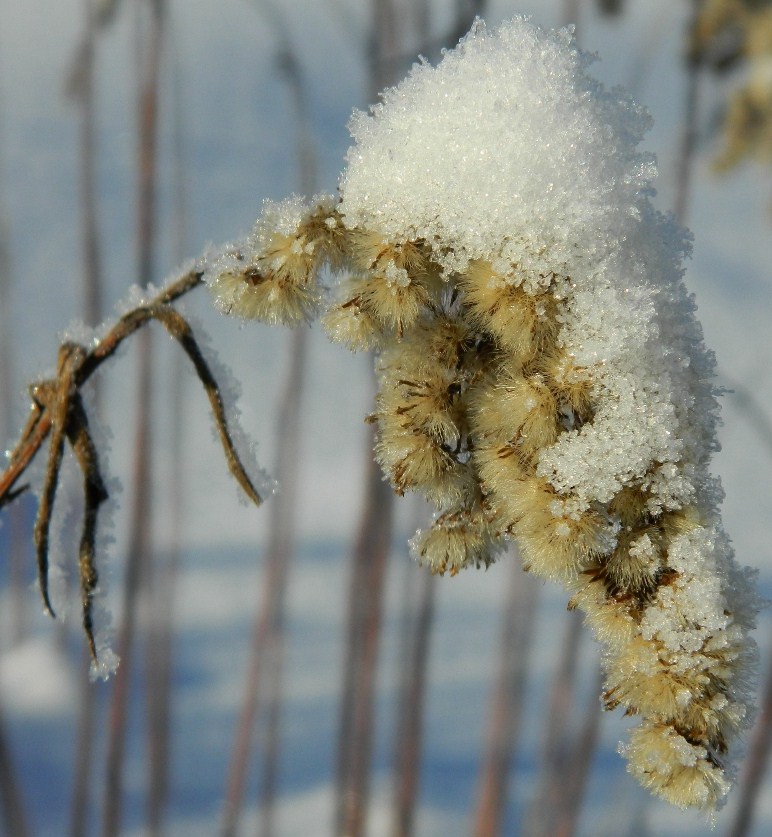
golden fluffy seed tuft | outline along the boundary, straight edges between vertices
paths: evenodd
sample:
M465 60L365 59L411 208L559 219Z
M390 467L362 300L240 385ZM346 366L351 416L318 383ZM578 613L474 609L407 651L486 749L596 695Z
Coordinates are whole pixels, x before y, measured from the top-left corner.
M472 452L472 460L479 475L481 486L488 505L493 509L497 506L499 499L513 496L520 488L519 484L529 477L530 473L523 464L514 446L494 444L476 443ZM496 515L504 520L508 516L501 509Z
M623 529L632 529L640 526L650 519L648 504L649 495L638 484L624 488L618 492L608 505L609 514L617 518Z
M511 283L484 261L473 261L466 272L459 277L458 285L463 295L462 299L470 320L474 325L494 337L497 343L521 363L525 363L534 353L538 318L535 299Z
M590 419L593 413L592 380L589 370L576 364L574 358L566 354L558 346L553 346L550 350L539 354L533 364L534 370L540 373L562 408L570 410L572 414L572 425L581 425Z
M711 810L723 799L730 787L722 766L714 754L701 745L692 743L669 726L652 723L645 723L631 732L631 739L624 749L628 760L628 770L649 790L679 808L694 807Z
M631 642L638 629L637 621L633 617L627 604L608 598L605 586L601 581L592 581L588 583L584 576L578 576L574 583L569 585L576 590L569 602L569 609L581 609L589 626L598 640L612 653L617 653Z
M380 346L382 338L382 331L380 326L368 311L360 305L358 299L354 297L345 303L331 306L322 317L322 326L331 340L344 346L353 352L376 349Z
M265 277L273 277L281 283L307 285L313 281L313 275L320 259L320 253L315 243L299 232L289 235L277 232L272 233L264 250L255 263L253 273Z
M308 241L312 242L319 253L328 263L334 272L338 272L344 268L349 260L350 244L350 232L344 225L342 217L337 209L331 207L326 203L319 203L315 209L301 225L299 229L300 234L306 237Z
M572 500L563 498L544 480L531 477L515 483L509 496L496 495L494 502L505 529L516 536L526 568L544 577L566 581L575 579L579 571L591 561L610 553L614 546L614 533L609 521L599 510L579 508Z
M655 526L649 526L645 528L620 532L616 548L599 569L604 581L608 595L618 597L629 597L639 603L645 601L655 592L665 560L666 549L661 530Z
M468 567L488 567L493 561L495 551L501 547L480 506L456 509L444 513L438 517L426 532L418 531L411 543L412 549L418 560L429 567L434 574L444 575L447 571L453 577L461 570Z
M375 447L376 459L389 478L395 491L400 495L410 490L423 492L428 499L440 507L458 504L474 493L476 482L469 466L458 462L447 449L424 434L407 431L396 425L392 418L378 416L378 436Z
M243 273L228 272L221 274L211 283L210 288L218 308L225 313L274 325L278 324L291 326L310 321L314 317L320 302L319 294L315 286L307 283L299 283L287 278L281 278L274 274L262 274L254 268L246 268Z
M557 405L554 396L538 374L525 378L509 369L496 380L488 379L472 391L469 400L470 427L472 435L484 443L491 442L511 445L523 462L533 463L543 449L556 441L559 433Z
M377 400L381 415L393 416L395 421L402 429L427 435L439 444L454 448L458 445L460 438L462 416L456 406L454 392L454 377L440 368L432 375L414 376L415 380L401 378L382 381Z

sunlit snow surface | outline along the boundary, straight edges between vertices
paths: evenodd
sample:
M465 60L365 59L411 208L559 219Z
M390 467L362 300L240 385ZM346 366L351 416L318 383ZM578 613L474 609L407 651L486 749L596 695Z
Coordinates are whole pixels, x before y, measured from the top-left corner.
M11 235L13 331L18 399L15 423L23 421L24 383L53 365L57 334L79 311L79 242L77 225L76 112L60 95L79 38L81 4L2 0L0 4L0 197ZM347 576L342 540L353 531L361 489L362 424L371 399L365 364L314 334L307 399L300 534L306 547L293 575L293 649L290 654L281 834L317 834L332 812L330 789ZM176 655L172 834L210 835L217 821L253 610L260 591L254 547L264 535L264 517L240 506L211 434L205 398L189 375L182 435L186 456L179 642ZM172 4L173 35L183 86L189 229L184 256L196 256L211 242L227 241L251 228L263 198L280 199L296 189L291 120L269 26L248 4L234 0L217 4ZM750 168L717 180L709 171L709 147L699 157L689 222L696 238L687 283L696 294L707 343L717 351L720 382L741 382L771 414L768 361L771 351L767 192L760 170ZM442 583L431 666L421 834L465 835L483 734L484 708L496 663L501 597L510 570L505 563L485 573ZM60 835L68 812L74 728L72 702L80 637L70 636L71 657L56 659L56 627L29 613L35 638L1 659L5 716L38 834ZM657 153L660 171L658 209L673 207L673 172L683 95L679 66L684 8L663 1L629 6L619 23L600 22L586 11L579 42L604 58L591 69L609 87L621 82L646 104L656 120L645 146ZM334 190L349 140L345 125L353 107L366 107L365 62L350 36L364 25L364 4L353 4L343 19L329 15L318 2L297 2L282 4L302 54L320 159L320 189ZM109 246L106 298L115 301L136 278L133 269L133 59L131 14L123 14L100 46L101 229ZM714 462L727 492L723 518L741 562L760 565L768 596L772 565L768 542L769 453L739 400L725 397L721 452ZM259 443L260 464L270 469L274 456L273 406L281 383L286 335L264 329L241 329L214 317L204 297L185 305L204 322L219 353L241 383L242 425ZM653 833L704 835L705 821L648 801L628 777L615 750L622 722L610 715L602 719L603 745L592 777L582 834L619 834L618 822L608 814L627 793L625 811L644 810ZM528 700L528 737L513 781L514 815L528 796L542 730L538 719L565 622L563 593L546 588L537 629L537 671ZM106 385L107 423L114 427L110 473L125 480L129 475L134 353L124 351ZM387 833L388 765L397 638L388 634L381 685L375 834ZM127 807L128 833L141 834L144 755L139 703L134 712ZM545 27L561 24L559 3L490 3L489 23L526 11ZM126 519L118 512L111 584L114 595L120 590ZM161 238L157 284L177 261L168 225ZM168 498L159 490L156 502L158 539L168 542ZM772 794L764 794L754 834L761 837L772 825ZM400 601L404 552L393 559L392 604ZM159 420L159 470L168 468L169 427ZM171 168L163 166L161 202L169 207ZM596 649L585 649L582 666L590 673ZM165 392L175 373L160 372L159 391ZM0 609L5 636L9 609L5 594ZM703 99L707 114L717 99L710 88ZM770 627L766 617L758 636L764 648ZM29 590L28 608L39 611L35 590ZM169 369L165 336L156 342ZM731 799L717 830L731 817ZM162 149L171 147L167 124Z

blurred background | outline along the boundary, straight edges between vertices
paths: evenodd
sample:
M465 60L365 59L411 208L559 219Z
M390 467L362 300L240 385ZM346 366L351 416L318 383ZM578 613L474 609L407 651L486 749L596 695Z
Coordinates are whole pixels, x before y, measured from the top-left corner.
M279 482L278 493L260 510L242 503L217 443L204 392L180 349L156 326L131 340L88 386L89 411L113 491L99 546L121 668L109 681L89 684L76 587L81 481L70 456L55 508L54 601L60 619L43 616L30 539L37 504L31 494L3 511L0 533L0 832L13 837L111 835L394 835L610 835L703 835L711 828L706 816L654 802L627 774L617 751L627 720L599 710L599 653L559 588L528 579L511 553L488 570L435 579L413 564L406 541L429 513L416 499L393 499L372 466L370 429L363 422L373 398L372 360L330 345L317 327L289 332L222 319L200 289L180 303L226 383L229 414L244 430L241 450ZM28 409L27 384L52 373L62 335L87 339L91 325L113 318L132 285L161 284L178 275L177 265L249 230L265 199L334 190L348 149L348 117L402 77L420 53L436 62L480 14L491 24L524 13L546 28L575 23L579 46L602 57L593 71L607 86L622 85L651 110L656 124L644 144L659 159L658 207L678 214L696 238L686 277L724 385L722 451L714 460L725 487L724 521L741 563L759 567L762 596L772 595L769 474L772 461L772 245L772 3L764 0L301 0L0 0L0 440L12 448ZM772 834L772 776L765 771L772 718L772 615L760 614L760 715L729 802L716 818L716 835Z

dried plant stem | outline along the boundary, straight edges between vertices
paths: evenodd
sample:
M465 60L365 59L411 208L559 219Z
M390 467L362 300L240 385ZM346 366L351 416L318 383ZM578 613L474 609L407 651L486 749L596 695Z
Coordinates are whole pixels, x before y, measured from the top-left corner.
M554 830L549 837L572 837L577 831L587 781L589 777L597 742L601 714L598 710L597 695L602 691L603 679L602 671L598 670L591 689L581 728L573 751L564 768L559 794L562 799Z
M767 676L758 716L748 748L743 777L739 787L739 802L732 821L726 837L746 837L750 832L754 818L756 805L769 759L769 752L772 747L772 657L767 668Z
M278 734L280 719L280 692L283 624L289 565L294 548L294 520L297 503L301 405L304 378L307 334L302 328L292 333L291 362L279 411L280 440L276 474L283 491L271 503L270 535L266 558L266 575L261 581L262 602L254 624L244 698L232 751L226 790L226 800L221 834L226 837L236 834L241 817L246 780L256 719L268 693L268 711L261 792L261 833L267 835L273 832L274 791L278 767Z
M772 654L767 663L766 674L759 712L747 748L743 775L738 788L739 798L733 821L727 832L727 837L746 837L752 828L756 806L768 766L770 749L772 749ZM751 391L743 384L722 374L722 378L727 381L732 390L732 398L744 417L753 427L767 449L772 451L772 422Z
M229 469L252 501L259 505L261 499L248 476L234 447L227 425L221 393L186 320L167 304L200 283L200 273L191 272L165 289L152 301L128 312L91 351L75 344L64 344L60 352L58 377L52 380L40 382L32 387L33 404L28 421L16 446L11 454L8 467L0 479L0 507L17 497L27 486L14 487L50 433L51 437L48 462L35 530L40 586L46 608L52 612L47 586L48 548L48 533L65 437L69 441L83 470L85 507L80 554L81 590L84 602L84 627L94 655L95 651L91 629L90 599L97 579L94 563L94 544L98 506L106 497L95 448L89 432L85 412L80 401L79 389L101 363L113 354L121 342L150 320L158 320L181 345L192 362L209 398Z
M423 732L424 698L427 676L429 644L437 583L437 577L422 568L411 567L407 569L411 582L417 572L419 585L417 611L408 637L404 673L404 682L398 712L397 751L395 755L395 803L393 835L397 837L410 837L414 832L415 809L418 796Z
M391 538L394 497L390 487L382 480L379 466L369 458L366 473L365 498L357 540L353 552L346 635L347 644L338 740L336 834L359 835L364 832L368 805L373 716L373 702L385 572Z
M271 837L275 829L275 804L279 770L285 611L290 566L295 549L295 525L300 467L302 405L308 349L308 334L304 328L294 329L290 341L288 372L278 407L276 479L281 488L270 507L268 547L265 557L267 583L261 585L260 609L256 615L244 701L238 725L239 735L234 742L229 772L223 834L234 834L240 820L249 758L256 719L262 713L263 724L261 770L258 798L260 812L259 833L265 837ZM276 39L280 65L289 88L296 125L296 142L300 192L311 195L316 189L316 160L303 72L279 7L268 0L258 0L259 13L268 19Z
M578 25L579 21L580 7L580 0L563 0L563 10L562 8L563 25Z
M73 92L77 98L80 119L79 154L79 175L82 259L83 267L82 306L84 323L94 327L103 320L103 289L102 256L100 243L97 177L97 133L95 87L95 51L99 30L94 0L82 0L84 15L84 32L71 79ZM90 621L87 629L88 649L84 648L78 679L79 696L69 833L70 837L84 837L88 828L89 796L93 757L96 702L96 690L89 677L89 668L95 653L92 628ZM81 464L85 482L84 493L93 497L84 504L84 513L90 517L88 525L84 524L84 537L89 531L88 540L81 547L81 596L85 587L92 591L97 577L88 571L94 566L93 544L98 506L106 496L101 480L93 488L101 488L101 493L92 491L88 459L96 463L96 452L84 450L92 442L87 432L79 447L84 448ZM99 389L95 387L93 403L97 411L100 405ZM89 613L88 602L83 600L84 611ZM84 411L81 420L85 428L87 422ZM95 467L91 470L98 475Z
M546 728L541 759L540 779L527 816L527 833L533 837L547 837L553 834L556 816L560 807L563 792L562 783L564 776L563 767L568 757L567 744L570 732L571 709L574 704L575 683L579 649L582 632L579 614L573 611L565 613L565 630L560 657L551 688L548 711L546 715Z
M171 387L168 417L168 443L171 464L168 479L170 491L170 508L168 518L169 548L158 570L158 578L152 589L146 658L147 680L155 686L147 691L148 747L149 772L146 808L147 829L150 837L159 837L165 832L165 819L169 797L172 736L172 690L174 667L173 631L175 608L175 594L181 556L180 533L182 529L185 489L183 469L183 434L180 429L185 427L184 403L185 381L182 372L183 359L176 353L171 359ZM175 257L181 261L185 255L185 236L187 212L187 200L184 143L185 130L179 61L174 60L171 90L172 105L173 205L173 236ZM173 41L171 52L174 59L179 56Z
M0 810L4 827L3 831L11 837L29 837L30 831L26 816L22 797L7 735L5 721L0 710Z
M674 202L674 212L680 222L685 224L687 215L692 182L692 176L698 136L698 122L699 90L701 78L701 69L699 61L694 55L688 55L686 62L686 93L683 114L683 123L681 131L681 141L676 166L676 192ZM692 0L691 17L688 24L687 43L691 43L693 32L697 22L701 4L700 0Z
M509 592L505 606L500 651L499 671L490 700L486 746L480 770L477 805L473 834L477 837L495 837L503 832L510 769L518 739L528 674L529 656L539 588L534 578L523 572L519 560L511 560Z
M72 384L74 389L80 389L101 365L113 355L125 340L154 318L160 320L174 337L178 339L200 373L218 424L218 431L229 467L250 498L257 503L261 502L257 492L247 475L233 445L227 425L219 426L225 418L223 403L217 384L197 346L189 327L185 328L181 322L182 318L167 306L201 284L201 272L192 270L165 288L147 304L142 304L123 315L118 321L96 345L86 353L73 375ZM0 476L0 508L9 503L27 488L26 484L17 488L17 484L51 432L52 418L50 411L34 401L27 422L16 445L10 454L8 467Z
M53 416L48 458L33 536L36 548L38 572L44 606L49 614L54 615L48 592L48 559L49 533L55 496L58 485L65 440L68 435L78 433L76 423L82 410L77 410L74 398L77 394L75 387L75 374L85 355L85 349L74 344L64 343L60 349L56 382L43 382L32 387L31 396L40 408Z
M147 454L149 424L140 417L136 427L135 450L132 479L135 490L123 588L122 620L119 628L117 645L121 663L114 679L109 715L109 734L106 758L102 837L117 837L121 829L123 794L123 769L129 688L132 666L137 613L137 602L148 555L150 521L147 516L150 503L148 476L149 458ZM139 343L139 369L150 363L152 345L149 332L144 332ZM146 405L149 398L150 376L140 372L140 387L137 397L138 405Z
M274 577L276 584L273 594L275 603L268 646L268 664L271 673L268 679L266 730L260 798L261 821L260 830L261 837L271 837L274 831L275 795L278 775L284 645L284 628L290 564L295 548L295 523L300 470L302 399L304 389L307 352L307 332L302 328L294 331L291 337L290 366L278 415L280 432L279 457L277 464L277 477L282 490L276 500L270 522L269 561L278 565Z
M19 440L11 452L6 469L0 476L0 509L26 489L26 485L16 488L17 484L47 438L52 426L52 417L49 411L42 408L34 399L27 422L20 435ZM140 305L120 318L117 322L86 354L72 378L74 389L80 389L101 365L112 356L123 342L152 318L146 305ZM200 271L192 270L165 288L149 303L149 307L170 304L202 283Z
M90 780L94 748L94 732L96 724L96 689L89 679L89 671L91 664L90 651L84 648L78 677L81 685L78 704L79 708L76 737L73 789L70 814L69 837L84 837L88 832L89 794L91 785Z

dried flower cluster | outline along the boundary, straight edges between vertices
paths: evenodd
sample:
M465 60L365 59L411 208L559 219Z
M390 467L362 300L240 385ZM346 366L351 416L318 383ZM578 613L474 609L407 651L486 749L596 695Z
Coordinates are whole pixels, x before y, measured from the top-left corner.
M772 161L772 14L772 2L768 0L707 0L699 4L690 46L690 58L720 74L741 65L743 69L739 80L730 93L727 107L723 116L723 148L716 162L718 169L727 169L748 158L754 158L765 165Z
M338 199L320 198L307 207L299 199L268 205L253 234L208 259L204 276L221 311L287 325L310 319L323 305L322 268L328 264L339 278L322 320L330 337L353 350L374 349L379 377L376 457L397 492L420 491L438 507L433 525L412 541L417 556L439 574L489 564L508 540L516 540L526 569L566 584L604 648L605 704L641 718L624 749L631 772L652 791L677 805L714 808L728 791L731 772L727 746L748 723L749 675L755 651L748 634L757 608L750 573L737 567L719 519L720 488L706 470L716 443L717 406L710 381L714 368L680 276L688 244L684 232L650 205L654 162L635 150L649 117L618 91L607 92L585 72L589 60L575 48L569 32L545 33L522 18L490 34L481 23L435 69L422 63L369 114L354 115L351 148Z

